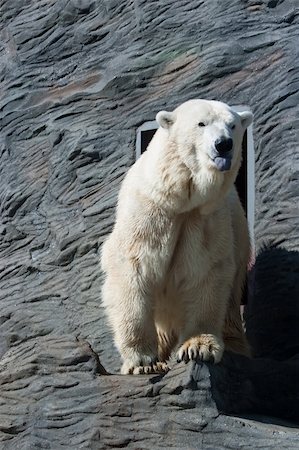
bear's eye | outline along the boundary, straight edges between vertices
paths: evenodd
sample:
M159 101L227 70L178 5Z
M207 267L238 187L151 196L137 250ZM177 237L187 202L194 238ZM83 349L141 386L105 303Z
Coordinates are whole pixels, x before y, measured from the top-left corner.
M231 124L233 125L230 125L230 127L233 131L235 128L235 124Z
M199 122L198 125L200 127L204 127L205 125L205 123L201 122Z

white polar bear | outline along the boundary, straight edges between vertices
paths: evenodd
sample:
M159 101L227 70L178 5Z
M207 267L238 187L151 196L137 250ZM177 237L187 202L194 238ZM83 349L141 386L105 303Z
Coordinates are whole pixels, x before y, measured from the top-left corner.
M224 348L246 354L248 349L241 322L239 307L249 254L249 240L246 219L234 186L234 182L241 163L241 145L244 132L252 121L252 114L248 112L236 113L225 103L203 100L190 100L171 112L160 111L156 118L160 126L149 145L147 150L129 170L120 188L115 227L102 248L102 267L106 277L103 287L103 302L114 333L115 341L123 359L121 373L126 374L150 373L168 370L166 362L172 350L178 345L177 360L198 359L220 361Z

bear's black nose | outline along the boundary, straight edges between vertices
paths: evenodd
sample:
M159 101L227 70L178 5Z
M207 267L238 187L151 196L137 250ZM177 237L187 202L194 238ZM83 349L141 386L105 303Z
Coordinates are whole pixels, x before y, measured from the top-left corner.
M222 138L218 138L215 142L215 147L219 154L223 154L228 152L232 149L233 145L233 140L230 138L220 137Z

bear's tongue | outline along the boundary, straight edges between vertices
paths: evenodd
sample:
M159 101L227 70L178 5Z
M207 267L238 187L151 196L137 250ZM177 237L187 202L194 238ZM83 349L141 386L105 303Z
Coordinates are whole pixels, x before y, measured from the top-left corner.
M214 163L215 163L218 170L222 171L226 171L230 169L231 165L231 158L229 157L217 157L214 159Z

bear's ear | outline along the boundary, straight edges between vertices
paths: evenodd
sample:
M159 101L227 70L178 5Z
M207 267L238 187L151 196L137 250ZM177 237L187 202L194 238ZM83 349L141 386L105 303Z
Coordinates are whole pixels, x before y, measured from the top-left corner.
M175 122L175 117L174 113L166 111L159 111L156 116L156 120L161 127L165 129L169 129L172 124L173 126L174 120Z
M245 129L252 123L253 119L253 114L249 111L242 111L244 112L239 112L239 115L241 119L241 123L244 130Z

